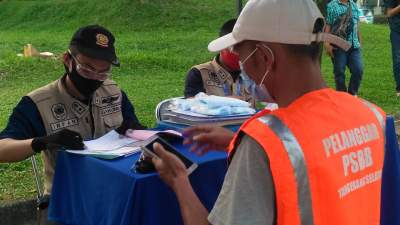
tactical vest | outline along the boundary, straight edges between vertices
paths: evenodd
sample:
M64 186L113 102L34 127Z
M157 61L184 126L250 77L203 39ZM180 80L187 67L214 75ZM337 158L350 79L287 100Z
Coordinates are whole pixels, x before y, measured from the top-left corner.
M230 145L229 158L233 155L240 138L243 133L251 137L261 145L269 159L271 173L273 178L276 198L277 225L378 225L380 221L380 201L381 181L384 153L384 141L385 113L379 108L368 102L364 102L345 93L336 92L330 89L323 89L306 94L287 107L272 111L264 111L259 113L243 125Z
M36 105L40 113L47 135L60 131L63 129L68 129L80 133L84 140L89 140L97 138L103 135L107 132L118 127L122 123L123 119L121 109L121 105L122 97L121 92L114 81L110 80L106 80L100 88L96 90L89 105L84 104L80 101L69 94L65 88L63 82L64 77L55 81L28 94ZM44 161L45 187L45 194L51 194L52 183L57 154L57 151L51 150L44 150L42 156Z
M241 78L239 77L234 81L231 74L225 69L217 62L216 57L212 61L202 64L193 67L200 71L202 78L203 82L203 86L205 90L207 95L225 96L229 96L231 95L236 96L240 96L244 97L243 101L244 100L250 103L254 106L255 104L254 99L250 90L241 83Z

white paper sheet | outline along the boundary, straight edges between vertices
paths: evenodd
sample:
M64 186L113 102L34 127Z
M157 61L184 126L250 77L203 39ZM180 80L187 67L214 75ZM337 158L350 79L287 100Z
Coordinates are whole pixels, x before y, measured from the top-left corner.
M136 141L134 139L118 134L114 129L106 134L99 138L94 140L88 141L84 141L84 143L86 147L86 149L90 150L103 151L109 151L117 149L129 144L130 144Z
M140 151L140 141L118 134L114 129L106 134L99 138L94 140L88 141L84 141L85 146L85 150L65 150L68 152L76 154L86 155L90 155L96 157L107 159L112 159L117 157L129 155Z

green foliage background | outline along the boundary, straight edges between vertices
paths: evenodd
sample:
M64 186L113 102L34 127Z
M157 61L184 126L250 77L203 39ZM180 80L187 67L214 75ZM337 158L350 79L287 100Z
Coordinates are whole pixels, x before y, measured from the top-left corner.
M31 91L56 79L62 75L63 67L60 61L32 58L20 58L15 55L22 52L24 44L30 43L41 51L48 51L61 55L66 49L73 32L80 26L97 23L108 27L116 36L117 53L120 57L121 67L113 71L113 77L126 92L134 105L139 119L146 125L151 127L155 125L154 110L157 103L164 99L182 95L185 75L192 65L207 61L215 55L207 51L208 42L215 38L222 23L236 15L236 1L228 0L112 0L34 0L30 1L16 0L2 0L0 7L0 130L6 126L8 117L22 96ZM390 46L388 27L381 25L362 25L361 29L363 34L363 54L365 70L360 92L360 96L374 102L390 113L397 113L399 100L395 95L391 66ZM35 193L34 182L30 161L26 160L20 163L0 164L0 202L33 197ZM333 87L332 68L330 60L324 55L322 69L328 84Z

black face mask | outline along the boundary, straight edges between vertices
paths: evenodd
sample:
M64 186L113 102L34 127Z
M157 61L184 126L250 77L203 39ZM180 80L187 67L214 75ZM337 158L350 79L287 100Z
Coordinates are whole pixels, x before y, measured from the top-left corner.
M81 94L86 98L90 98L95 91L102 85L104 81L94 80L85 78L80 75L77 71L75 62L73 60L72 65L72 71L69 71L68 67L66 66L65 65L66 72L74 85Z

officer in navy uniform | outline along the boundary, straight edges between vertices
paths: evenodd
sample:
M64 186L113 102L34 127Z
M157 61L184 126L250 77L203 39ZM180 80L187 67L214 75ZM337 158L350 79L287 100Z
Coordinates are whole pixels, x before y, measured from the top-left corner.
M123 134L128 129L139 129L143 128L135 115L134 108L125 94L110 77L113 66L119 66L119 62L115 52L114 44L115 40L111 32L99 25L90 25L78 29L73 36L68 51L62 56L65 69L65 74L59 79L29 93L20 100L10 117L6 128L0 134L0 162L15 162L23 160L37 153L41 153L44 163L44 193L47 197L51 192L53 176L56 162L57 150L68 149L83 149L83 141L97 138L114 129ZM47 209L40 210L40 224L54 224L47 220Z

